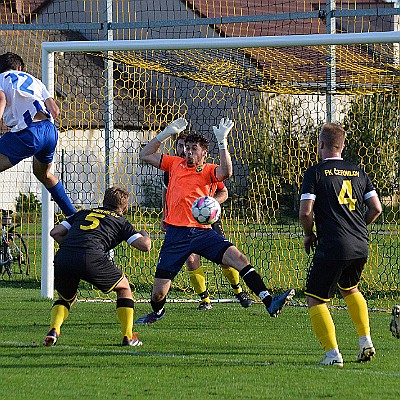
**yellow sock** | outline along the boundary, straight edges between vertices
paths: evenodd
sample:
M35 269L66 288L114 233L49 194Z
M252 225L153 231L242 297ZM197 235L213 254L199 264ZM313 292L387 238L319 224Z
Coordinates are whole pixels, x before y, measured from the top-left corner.
M239 272L235 269L231 267L226 267L228 268L222 268L222 272L229 282L230 283L233 290L234 294L242 293L242 289L239 282Z
M368 310L367 304L364 297L361 292L357 292L352 294L345 297L344 299L348 308L348 311L353 322L355 326L359 337L366 336L370 336L370 330Z
M69 310L68 309L65 305L61 304L54 304L51 310L50 329L51 329L55 328L56 332L60 335L61 326L63 323L67 318L69 314Z
M309 310L309 312L313 329L325 352L333 349L338 348L336 337L335 326L330 313L326 304L319 304L321 305L312 306Z
M121 325L122 337L127 336L129 340L130 339L131 339L133 334L133 330L134 310L132 307L117 307L117 315Z
M202 293L206 292L207 288L206 287L206 278L201 266L195 270L191 271L187 271L190 273L189 274L190 281L196 293L199 295Z

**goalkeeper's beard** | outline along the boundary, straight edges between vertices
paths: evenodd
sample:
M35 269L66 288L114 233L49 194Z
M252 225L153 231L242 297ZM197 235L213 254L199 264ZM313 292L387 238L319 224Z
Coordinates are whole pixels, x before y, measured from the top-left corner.
M194 161L195 160L191 157L186 157L186 161L188 166L191 167L195 166Z

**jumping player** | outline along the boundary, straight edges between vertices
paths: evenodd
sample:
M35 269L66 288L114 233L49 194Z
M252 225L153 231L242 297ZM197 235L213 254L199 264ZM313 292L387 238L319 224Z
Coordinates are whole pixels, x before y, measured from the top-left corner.
M190 281L195 291L200 297L200 302L198 306L198 310L210 310L212 307L207 287L205 274L201 265L200 256L196 254L191 254L186 261L186 265L189 275ZM252 301L247 292L243 291L239 279L239 272L234 268L221 265L223 275L225 276L230 284L235 296L239 301L242 307L246 308L251 306ZM217 182L212 188L210 194L221 204L227 200L228 196L228 190L223 182ZM188 134L182 131L175 140L175 152L177 156L185 158L185 140ZM168 188L169 180L169 174L165 170L163 178L163 191L162 195L164 215L167 215L166 193ZM221 221L220 218L210 226L222 236L225 237ZM161 228L164 232L166 229L166 225L163 217Z
M25 67L22 59L19 55L8 52L0 56L0 119L3 118L4 122L11 130L0 137L0 172L7 170L25 159L33 156L33 173L46 188L65 215L69 216L75 213L75 209L66 194L63 185L50 171L54 154L58 139L58 133L53 120L59 116L59 109L55 102L42 82L28 73L23 71Z

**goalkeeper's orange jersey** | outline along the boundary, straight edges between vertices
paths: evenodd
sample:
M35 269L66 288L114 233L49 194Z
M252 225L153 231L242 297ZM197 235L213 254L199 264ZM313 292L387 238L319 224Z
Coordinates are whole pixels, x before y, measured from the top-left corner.
M199 223L193 218L191 208L195 199L204 196L212 196L215 192L218 181L215 175L215 170L218 165L214 164L206 163L201 166L193 167L188 166L186 160L176 156L164 155L162 157L160 168L169 173L169 181L166 196L166 208L164 221L168 224L178 226L209 228L211 225L203 225Z

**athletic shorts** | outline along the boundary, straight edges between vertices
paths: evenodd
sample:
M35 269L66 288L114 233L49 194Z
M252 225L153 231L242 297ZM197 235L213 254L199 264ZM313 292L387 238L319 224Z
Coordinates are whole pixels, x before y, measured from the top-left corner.
M54 124L48 120L37 122L33 122L31 126L20 131L16 132L7 132L2 136L0 138L0 153L8 157L11 163L14 165L27 158L34 156L41 162L45 164L49 164L52 162L58 139L58 132Z
M224 253L233 244L212 229L180 227L176 226L168 225L164 241L160 251L159 258L156 270L156 278L168 279L173 280L179 272L190 254L195 253L217 264L221 264Z
M100 290L105 293L112 291L115 287L123 278L123 273L109 257L105 254L100 254L72 252L60 249L55 256L54 262L55 288L64 300L72 300L76 295L80 281L83 280L93 285Z
M326 260L315 256L307 273L305 294L323 301L329 301L335 293L337 287L343 290L349 290L356 287L360 280L367 258L361 258L350 260Z

